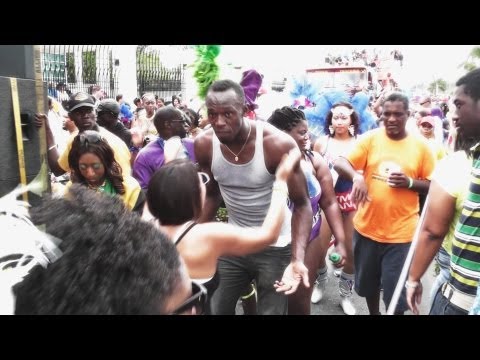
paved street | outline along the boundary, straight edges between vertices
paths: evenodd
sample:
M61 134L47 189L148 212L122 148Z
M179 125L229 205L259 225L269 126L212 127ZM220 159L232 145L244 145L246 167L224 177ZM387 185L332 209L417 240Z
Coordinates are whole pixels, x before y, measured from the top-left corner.
M311 311L312 315L344 315L343 311L339 304L340 297L338 293L338 278L333 275L333 268L329 265L329 279L327 283L326 292L323 299L317 304L312 304ZM422 279L422 282L424 289L422 300L422 304L420 306L420 313L423 315L427 315L429 310L428 305L428 300L430 289L435 279L434 274L434 269L432 264ZM365 299L358 296L354 290L352 298L352 302L357 310L357 315L367 315L369 314ZM381 313L386 315L386 310L382 299L381 302ZM412 314L409 310L406 314ZM331 263L328 260L327 263Z
M339 304L340 297L338 293L338 278L333 275L333 268L328 260L327 262L329 269L329 276L324 297L318 304L311 304L311 315L345 315ZM435 279L433 262L430 267L422 279L424 291L420 308L420 314L424 315L428 315L429 291ZM354 291L352 298L352 302L356 308L357 312L357 315L367 315L369 314L365 299L358 296ZM239 302L236 309L237 314L243 314L241 303ZM386 315L386 310L381 299L381 313ZM406 315L413 315L409 310Z

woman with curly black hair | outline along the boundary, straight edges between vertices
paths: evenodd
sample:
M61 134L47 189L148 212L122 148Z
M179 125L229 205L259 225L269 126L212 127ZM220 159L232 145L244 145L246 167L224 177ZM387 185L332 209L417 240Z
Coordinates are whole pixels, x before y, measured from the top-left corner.
M67 196L63 198L51 198L43 201L39 207L31 209L30 213L32 222L36 225L44 224L47 233L62 240L58 246L63 253L61 257L45 267L39 266L33 267L23 281L14 287L14 293L16 297L15 314L20 315L132 315L192 313L201 313L206 301L206 289L199 284L192 282L180 257L173 243L169 240L152 224L138 220L138 216L127 210L120 199L105 196L86 189L75 183L70 188Z
M119 164L115 161L113 150L99 132L87 130L79 134L74 138L68 158L69 164L71 171L71 183L79 183L89 188L106 194L111 196L120 195L126 206L133 211L141 211L145 202L145 197L137 180L128 175L122 175L122 170Z

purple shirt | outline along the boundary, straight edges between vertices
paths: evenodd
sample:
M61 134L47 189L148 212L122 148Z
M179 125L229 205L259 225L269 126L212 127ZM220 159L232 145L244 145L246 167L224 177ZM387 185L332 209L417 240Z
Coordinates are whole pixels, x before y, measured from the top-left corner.
M164 154L163 139L160 138L147 144L138 154L135 160L133 168L133 177L138 180L142 189L146 190L148 188L148 184L155 171L161 167L165 163ZM196 162L193 145L193 139L183 138L182 142L188 153L188 157L192 162Z

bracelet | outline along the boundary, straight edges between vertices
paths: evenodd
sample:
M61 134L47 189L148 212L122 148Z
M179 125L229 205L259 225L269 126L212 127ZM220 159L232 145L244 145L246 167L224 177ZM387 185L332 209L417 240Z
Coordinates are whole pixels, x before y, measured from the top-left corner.
M283 192L288 198L288 187L286 183L282 181L276 181L273 183L272 190L273 191L279 191Z
M52 151L51 150L58 147L58 145L56 144L54 145L49 148L48 147L48 151Z
M414 289L418 288L421 284L421 282L419 281L411 282L407 280L405 283L405 288L410 288Z
M411 189L413 185L413 179L410 177L408 177L409 182L408 189Z

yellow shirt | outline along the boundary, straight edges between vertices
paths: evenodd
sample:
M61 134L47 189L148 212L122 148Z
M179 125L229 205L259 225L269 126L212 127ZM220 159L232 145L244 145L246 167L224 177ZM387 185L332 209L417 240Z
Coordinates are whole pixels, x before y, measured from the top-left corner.
M122 173L124 177L127 175L131 175L130 152L124 141L109 131L102 127L99 127L99 132L106 140L113 150L115 159L118 162L122 169ZM68 160L68 156L71 149L74 138L78 134L74 134L68 139L66 148L59 158L58 161L59 166L66 172L70 171Z
M448 232L444 239L442 246L449 254L451 254L452 242L454 238L455 227L461 215L464 201L468 192L471 178L470 173L472 166L472 159L467 157L465 151L457 151L445 157L442 161L438 162L432 177L441 187L446 192L455 198L455 207L454 218L450 224Z
M426 139L429 146L431 150L436 161L440 160L446 156L446 150L444 146L436 141L434 138L429 138L431 139Z
M124 180L122 183L126 192L122 195L119 194L115 195L121 197L126 207L131 211L135 206L142 190L141 189L140 185L136 179L131 176L124 176ZM73 182L69 181L65 186L63 190L65 195L68 191Z

